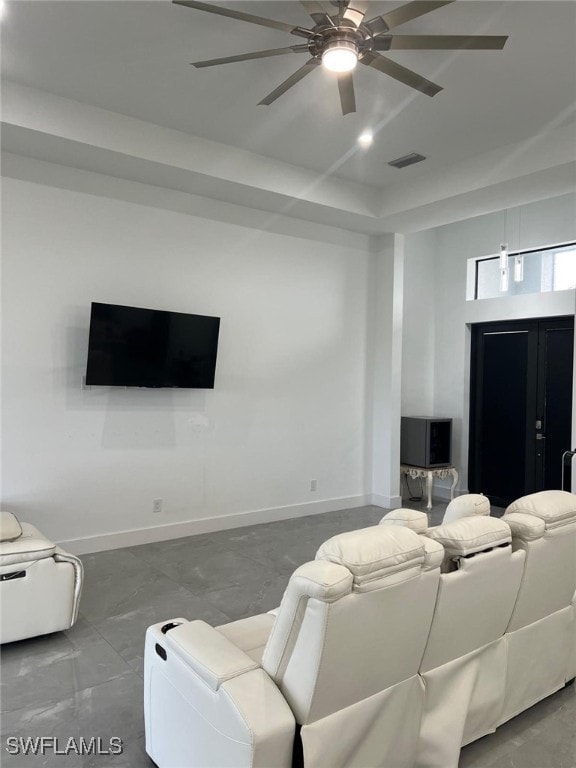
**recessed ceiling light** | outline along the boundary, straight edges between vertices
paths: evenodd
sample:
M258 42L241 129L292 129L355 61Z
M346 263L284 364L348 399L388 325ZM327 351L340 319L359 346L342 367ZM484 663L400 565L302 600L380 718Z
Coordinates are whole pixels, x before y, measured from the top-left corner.
M366 130L359 135L357 141L359 145L363 148L368 148L373 142L373 134L371 130Z

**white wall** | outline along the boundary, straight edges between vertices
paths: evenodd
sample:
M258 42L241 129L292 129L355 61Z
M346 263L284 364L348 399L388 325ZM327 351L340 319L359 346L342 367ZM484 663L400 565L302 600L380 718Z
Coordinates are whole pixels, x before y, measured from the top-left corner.
M14 179L3 179L3 503L59 541L206 519L205 529L217 528L216 517L282 507L250 518L254 521L313 511L306 504L317 501L317 511L365 502L366 338L368 266L367 251L262 231ZM215 389L211 391L80 388L85 366L91 300L222 316ZM177 535L176 528L146 533L131 542ZM108 545L103 538L75 544L77 552ZM152 514L152 499L163 498L164 513ZM310 493L310 479L318 479L318 492ZM203 530L192 524L177 531Z
M466 260L495 252L503 236L503 211L399 238L392 235L374 239L370 253L365 238L327 228L290 230L288 217L272 231L229 223L222 212L200 216L48 184L49 172L39 184L23 179L3 179L3 364L3 503L59 541L72 540L78 552L372 502L394 506L397 502L398 431L400 412L454 417L454 459L461 472L460 492L467 488L469 323L494 319L573 313L575 293L466 302ZM221 339L215 391L144 390L80 387L85 367L90 304L92 300L222 316ZM576 238L576 196L566 195L509 211L509 221L521 222L519 242L508 236L511 248L534 247ZM152 499L163 498L164 513L152 515ZM310 479L318 480L318 491L310 493Z
M574 291L510 297L471 302L466 302L466 279L468 259L497 253L503 239L508 240L511 249L533 248L576 239L576 195L564 195L513 209L468 219L420 233L420 241L414 236L407 236L407 254L405 272L405 300L407 308L414 281L407 276L412 269L422 275L418 290L421 296L433 291L434 301L425 300L419 305L421 311L410 312L406 309L404 317L404 348L412 347L424 361L421 370L427 372L428 380L420 382L419 393L412 386L403 397L403 408L429 412L430 392L433 392L432 411L434 415L454 417L453 459L460 472L459 491L466 492L467 486L470 344L470 324L502 319L573 314L575 306ZM433 374L429 372L430 356L418 344L422 342L422 333L427 334L431 323L434 328ZM414 374L417 356L404 353L403 386L406 393L409 374ZM428 267L433 263L433 276Z
M371 470L372 503L385 508L400 507L399 477L400 453L400 419L402 348L404 235L395 234L376 237L371 242L369 319L367 381L367 402L369 406L367 424L368 453L371 458Z
M427 416L433 414L434 393L435 317L436 229L405 235L403 334L402 339L402 389L401 406L402 416Z

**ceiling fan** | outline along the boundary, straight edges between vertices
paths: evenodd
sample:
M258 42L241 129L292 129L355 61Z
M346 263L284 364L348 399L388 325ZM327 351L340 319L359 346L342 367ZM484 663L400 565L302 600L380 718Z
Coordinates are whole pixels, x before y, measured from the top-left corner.
M302 44L197 62L192 65L199 68L293 53L307 53L311 57L258 104L269 105L321 64L327 69L336 73L343 115L356 111L352 71L358 63L377 70L431 97L443 88L380 53L399 50L501 50L507 41L507 36L413 35L392 35L392 29L443 6L450 4L456 0L415 0L376 17L365 20L369 0L330 0L331 8L326 7L320 0L299 0L315 24L310 29L194 0L172 0L176 4L279 30L307 40Z

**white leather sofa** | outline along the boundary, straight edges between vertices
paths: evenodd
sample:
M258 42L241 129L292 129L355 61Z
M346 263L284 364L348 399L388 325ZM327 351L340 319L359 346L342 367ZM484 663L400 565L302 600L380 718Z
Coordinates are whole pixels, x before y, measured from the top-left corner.
M507 665L506 688L501 722L506 721L562 687L576 675L574 656L576 644L576 622L575 607L576 585L576 495L562 491L544 491L520 498L507 508L503 519L512 529L514 550L525 553L525 564L519 595L506 633L507 651Z
M19 522L14 515L3 510L0 514L0 643L5 643L63 630L71 627L76 621L82 586L83 571L81 562L78 558L63 551L45 537L32 525Z
M289 768L300 751L306 767L389 766L408 768L415 762L424 690L418 671L431 624L443 556L442 547L405 528L380 526L342 534L323 543L315 560L298 568L291 578L277 614L265 614L214 629L201 621L176 620L148 628L145 653L145 699L146 751L160 768L245 768Z
M491 518L484 499L460 499L451 522L429 530L425 513L399 509L386 515L378 526L336 536L323 544L314 561L295 570L278 610L214 628L201 621L172 620L147 629L145 657L145 715L147 752L160 768L391 768L457 768L461 746L495 730L503 722L574 678L576 662L574 496L558 491L516 501L503 519Z
M489 517L490 507L487 497L476 494L461 496L448 506L441 527L426 528L426 514L413 510L396 510L384 516L380 525L405 525L443 544L449 562L455 554L459 559L457 529L468 525L477 530L487 523L507 525L513 553L499 554L500 566L482 574L482 566L496 555L488 552L470 562L460 561L457 576L461 569L472 577L462 603L446 591L451 579L451 573L442 573L435 615L421 670L427 686L417 766L424 768L458 766L459 736L463 747L574 680L576 676L576 495L554 490L527 495L511 504L500 521ZM431 643L446 611L450 619L438 636L446 638L444 649L455 656L443 672L441 667L430 672ZM463 628L471 629L479 642L492 632L493 641L467 657L456 654ZM507 556L512 573L505 577L502 571ZM483 602L491 583L494 597L487 604ZM435 682L435 676L454 675L453 680ZM507 612L508 617L502 637L498 638ZM517 580L519 562L521 579ZM470 535L467 546L473 543Z

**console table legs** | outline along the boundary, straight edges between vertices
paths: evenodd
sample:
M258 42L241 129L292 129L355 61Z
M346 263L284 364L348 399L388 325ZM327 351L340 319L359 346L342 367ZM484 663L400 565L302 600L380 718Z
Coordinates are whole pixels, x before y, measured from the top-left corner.
M432 493L434 476L443 479L451 476L452 480L450 488L450 499L454 499L454 494L459 478L458 471L453 467L424 468L407 465L401 465L401 474L413 478L420 478L425 479L426 484L427 506L427 510L432 509Z
M427 503L427 508L429 511L432 507L432 499L433 477L433 473L434 472L430 471L426 473L426 481Z
M453 479L452 482L450 489L450 499L453 500L454 498L454 491L458 482L459 476L457 471L455 468L451 468L451 474Z

